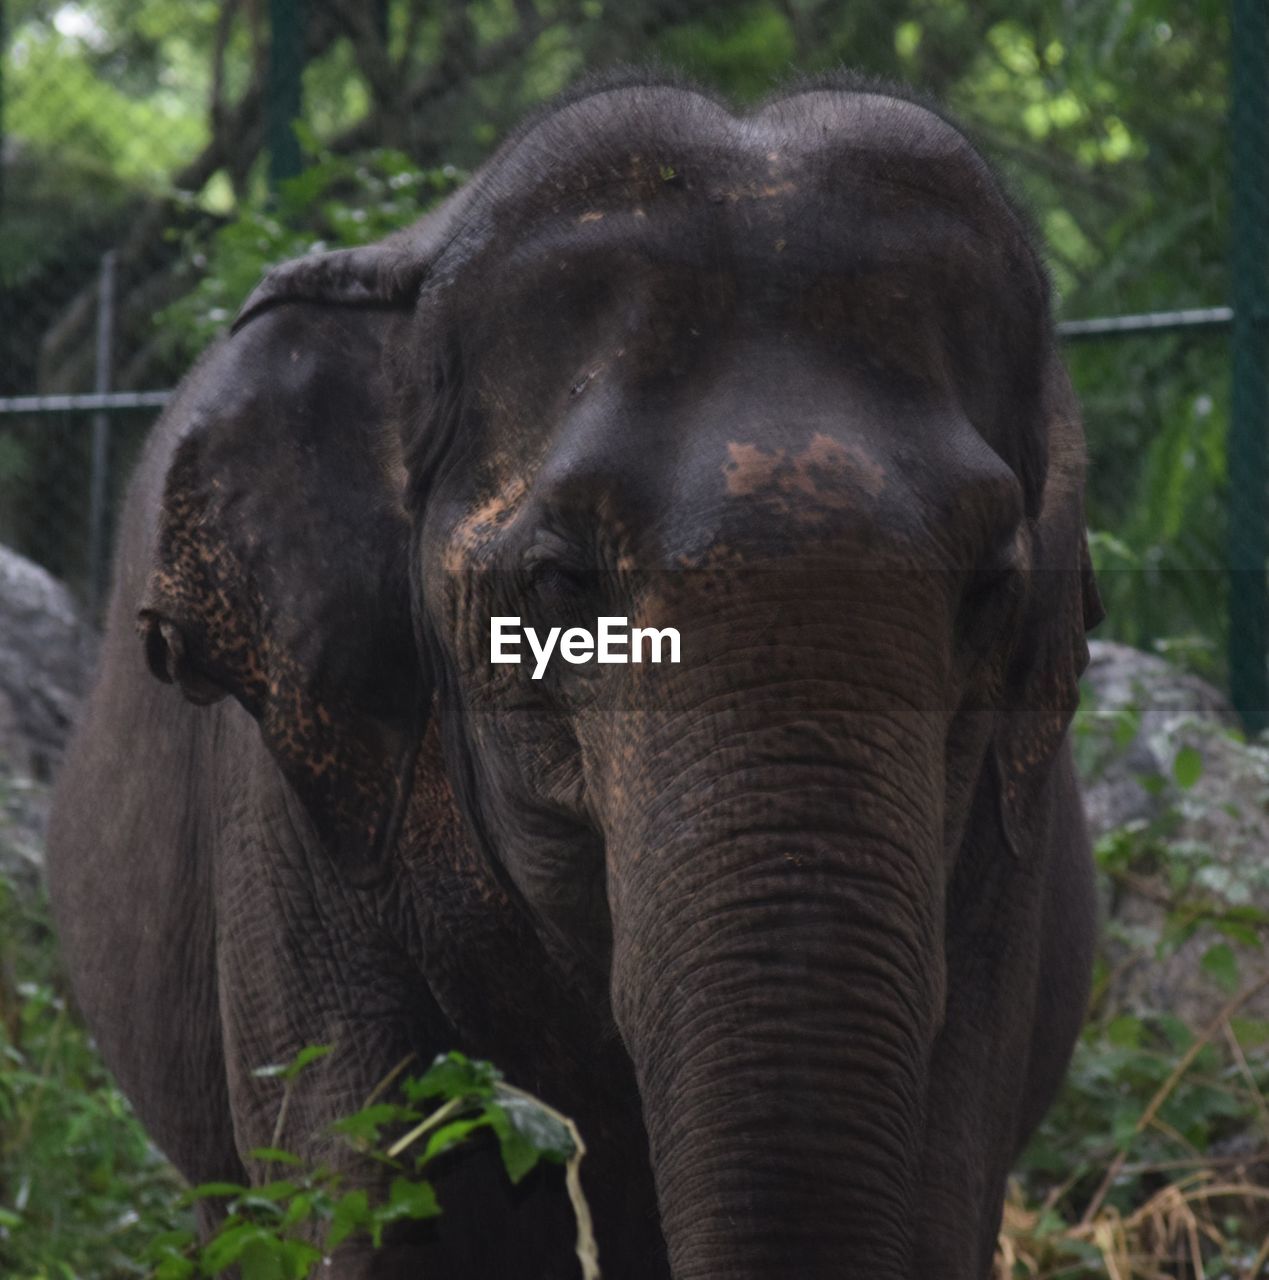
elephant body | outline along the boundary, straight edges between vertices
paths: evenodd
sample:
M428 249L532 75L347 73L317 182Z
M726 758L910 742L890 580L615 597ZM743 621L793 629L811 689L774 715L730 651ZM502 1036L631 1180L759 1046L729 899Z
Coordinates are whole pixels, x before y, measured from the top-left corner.
M688 85L618 82L588 85L524 126L465 188L411 229L372 247L300 260L273 271L181 387L150 439L127 500L98 678L60 777L48 851L54 912L75 991L107 1061L157 1143L192 1182L266 1178L252 1149L281 1145L384 1189L326 1130L403 1062L462 1048L575 1118L590 1150L583 1171L606 1277L928 1276L981 1280L989 1273L1008 1168L1058 1088L1087 1000L1094 915L1089 850L1066 734L1097 603L1083 536L1080 418L1053 344L1046 282L1025 227L960 131L904 97L843 81L797 90L742 118ZM325 1275L574 1276L570 1211L557 1170L540 1170L513 1190L487 1149L453 1157L437 1177L444 1217L395 1237L380 1254L344 1246ZM507 614L544 629L616 615L682 632L679 664L492 666L489 619ZM280 1082L253 1073L311 1043L336 1048L297 1082L279 1135Z

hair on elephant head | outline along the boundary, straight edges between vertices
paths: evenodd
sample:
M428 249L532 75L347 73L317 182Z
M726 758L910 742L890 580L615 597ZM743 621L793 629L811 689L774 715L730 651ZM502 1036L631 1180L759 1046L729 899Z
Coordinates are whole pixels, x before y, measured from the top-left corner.
M202 707L180 721L208 761L236 750L198 726L214 713L262 748L287 820L261 836L209 836L210 902L188 906L215 919L220 1006L271 1009L266 977L235 972L291 966L274 987L304 989L304 945L267 961L234 914L273 891L345 905L313 907L333 982L395 993L342 1016L419 1051L505 1049L528 1078L591 1125L598 1239L610 1274L685 1278L841 1275L986 1277L1010 1163L1057 1087L1086 999L1092 926L1088 849L1065 739L1099 606L1083 529L1083 428L1055 343L1046 278L1027 223L959 127L895 90L842 78L798 86L743 115L689 84L629 79L588 83L528 121L461 191L411 229L369 247L311 256L273 270L168 410L133 496L139 568L121 567L116 610L139 617L148 669ZM681 639L679 661L651 661L638 634L616 658L588 641L609 619ZM513 618L555 646L534 662L491 661L495 620ZM438 1274L471 1274L474 1244L457 1205L450 1237L428 1244ZM224 1035L229 1119L239 1151L255 1104L239 1100L239 1028ZM505 1274L542 1274L551 1246L515 1242L522 1224L504 1229ZM282 1040L327 1030L291 1009ZM369 1037L354 1055L366 1080L382 1067ZM200 783L198 802L223 815L230 801Z

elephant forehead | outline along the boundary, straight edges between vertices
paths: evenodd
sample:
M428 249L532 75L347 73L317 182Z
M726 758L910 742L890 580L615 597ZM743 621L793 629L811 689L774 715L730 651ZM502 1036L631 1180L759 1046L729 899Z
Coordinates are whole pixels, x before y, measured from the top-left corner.
M597 193L587 183L558 193L547 204L520 200L498 209L499 231L471 264L498 296L529 282L552 288L569 269L592 275L607 265L621 278L642 264L670 270L721 273L758 268L763 276L798 280L801 289L829 274L855 280L879 273L918 293L956 282L991 287L1015 271L1009 239L998 234L995 221L958 201L939 197L923 163L880 169L868 162L840 170L813 165L806 157L790 161L776 152L713 158L699 169L684 161L683 177L651 192L641 183L617 181ZM478 304L489 293L476 293L470 300Z
M464 274L482 261L493 270L498 292L545 259L548 277L573 253L614 257L628 252L681 267L778 256L785 271L858 270L920 260L929 270L956 258L981 275L986 267L1026 254L1025 236L986 165L958 131L921 106L877 95L828 91L790 95L749 116L738 117L693 93L646 87L591 97L561 108L508 147L478 194L477 203L444 274Z
M643 84L589 93L539 119L504 151L485 193L497 216L544 208L559 214L577 196L576 217L583 222L601 221L605 209L695 195L727 202L765 200L800 193L820 183L849 182L862 175L888 178L937 202L975 209L1000 230L1018 230L988 168L959 129L922 104L891 94L842 85L796 90L768 102L752 113L736 115L699 92L671 85Z

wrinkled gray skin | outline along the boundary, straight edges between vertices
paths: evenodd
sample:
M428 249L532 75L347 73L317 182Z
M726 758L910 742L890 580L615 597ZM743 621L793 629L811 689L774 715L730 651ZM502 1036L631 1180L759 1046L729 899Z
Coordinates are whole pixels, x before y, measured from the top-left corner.
M79 998L109 1063L157 1141L191 1180L266 1176L250 1150L274 1142L281 1086L251 1072L317 1042L338 1050L299 1081L278 1142L308 1156L334 1158L376 1187L322 1132L407 1056L465 1048L576 1116L590 1147L585 1175L607 1277L750 1280L773 1276L982 1279L990 1267L1007 1169L1059 1084L1086 999L1093 918L1088 849L1065 735L1098 606L1082 530L1082 427L1052 336L1046 281L1022 223L964 136L923 106L846 82L799 90L741 118L692 89L660 84L589 87L527 125L462 192L412 229L374 247L290 263L271 274L156 427L127 504L103 664L61 780L49 858L58 925ZM445 1218L402 1235L377 1259L346 1249L326 1275L574 1276L571 1225L557 1169L508 1190L489 1151L457 1156L438 1177ZM681 630L683 663L664 665L490 666L488 625L500 613L544 628L614 615Z

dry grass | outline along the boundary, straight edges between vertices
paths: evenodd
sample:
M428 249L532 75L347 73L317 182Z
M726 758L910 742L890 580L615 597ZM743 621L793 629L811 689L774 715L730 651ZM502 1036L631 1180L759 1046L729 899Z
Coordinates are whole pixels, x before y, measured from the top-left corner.
M1227 1257L1238 1245L1229 1239L1223 1224L1232 1207L1244 1226L1250 1220L1269 1226L1269 1189L1240 1176L1231 1177L1213 1169L1201 1169L1166 1184L1127 1217L1112 1205L1101 1208L1090 1222L1063 1223L1049 1210L1025 1206L1015 1186L1007 1203L997 1251L995 1280L1086 1280L1103 1276L1111 1280L1217 1280L1224 1277L1252 1280L1269 1274L1269 1234L1256 1254L1237 1270L1231 1270ZM1223 1260L1210 1270L1203 1259L1214 1256Z

